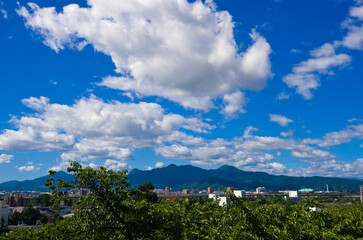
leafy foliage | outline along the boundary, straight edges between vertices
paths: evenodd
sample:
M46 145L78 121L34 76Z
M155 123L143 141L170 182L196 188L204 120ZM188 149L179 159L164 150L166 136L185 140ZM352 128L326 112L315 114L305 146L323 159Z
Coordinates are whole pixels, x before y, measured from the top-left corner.
M83 188L88 189L91 193L73 202L76 209L75 215L60 222L42 225L41 230L29 229L21 229L2 236L7 239L257 239L363 239L363 204L357 203L351 205L325 206L315 199L305 199L297 204L278 198L271 200L258 199L254 201L238 198L230 194L231 204L220 208L215 202L199 199L175 198L173 202L157 198L152 192L153 187L151 183L144 184L135 190L129 188L130 184L127 180L126 171L118 172L101 167L96 170L88 167L84 169L77 162L71 162L71 167L67 170L74 173L74 180L70 182L59 181L49 178L47 184L52 190L52 196L55 205L59 204L64 198L68 191ZM318 211L313 211L310 207L318 207Z
M20 223L22 223L28 225L36 225L38 220L42 223L47 223L48 221L47 217L45 215L41 214L39 209L37 208L32 208L34 207L30 204L28 204L24 209L22 212L15 212L9 219L9 225L16 225Z

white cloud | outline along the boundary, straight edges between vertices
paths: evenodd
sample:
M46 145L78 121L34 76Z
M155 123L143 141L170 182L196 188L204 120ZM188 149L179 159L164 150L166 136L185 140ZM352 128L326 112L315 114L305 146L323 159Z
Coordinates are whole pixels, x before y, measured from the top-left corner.
M281 132L280 135L284 137L292 137L295 131L290 129L289 131L285 132Z
M247 110L243 109L246 104L247 104L248 100L247 98L246 100L245 94L239 91L236 91L235 93L229 94L224 95L223 100L225 106L221 112L223 114L227 117L233 117L237 115L239 113L245 113L246 111Z
M162 162L158 162L155 164L155 168L160 168L164 166L165 164Z
M306 99L310 99L313 97L312 90L317 89L320 85L320 79L319 74L332 74L334 73L330 70L335 67L343 67L347 65L351 62L351 57L346 54L336 54L334 49L338 46L327 43L320 47L310 52L311 58L307 60L300 63L293 68L293 73L289 74L284 77L283 81L291 88L296 88L296 92L301 95Z
M292 151L292 156L299 158L306 159L323 159L321 160L335 159L333 158L337 157L329 152L317 149L315 149L313 150L308 152L304 152Z
M13 155L1 154L0 157L0 164L4 163L8 163L9 164L14 157Z
M129 165L125 162L116 160L108 159L107 159L104 164L104 166L108 169L112 169L116 171L119 171L126 168Z
M250 35L252 42L244 52L239 51L233 35L234 24L231 15L225 11L216 11L214 2L210 1L203 3L199 1L191 3L186 0L133 1L135 0L113 1L94 0L88 2L90 6L86 8L82 8L75 4L65 6L62 12L57 13L54 7L50 8L39 8L35 3L30 3L29 8L21 7L17 13L26 19L26 26L40 33L44 38L44 43L56 51L60 51L67 46L81 48L86 44L92 45L96 51L102 52L111 57L120 76L109 76L104 78L101 85L127 92L132 92L142 96L160 96L178 103L187 108L208 110L214 107L212 100L227 95L232 94L238 89L260 90L265 87L267 79L272 76L269 58L271 49L266 39L253 30Z
M349 18L341 25L345 28L349 30L347 34L340 43L342 45L347 48L351 49L362 50L363 48L363 22L362 24L363 16L363 6L355 6L357 7L352 7L350 10L350 18Z
M40 169L39 167L36 167L32 165L30 165L26 166L16 167L20 173L21 172L25 171L27 172L36 171Z
M1 9L0 11L3 16L4 19L8 19L8 14L6 10L5 9Z
M90 159L120 159L124 160L133 159L132 150L138 148L145 148L163 144L163 142L178 141L197 144L202 139L192 137L178 131L184 129L200 133L206 133L214 127L195 118L188 118L175 114L166 114L159 104L141 102L137 104L114 101L107 103L95 97L80 99L72 106L49 103L49 99L43 97L24 99L23 103L37 111L34 115L24 116L10 120L15 125L16 130L4 130L0 137L0 150L4 150L21 152L28 151L57 151L62 153L62 160L88 161Z
M151 166L145 166L145 170L148 170L149 171L153 169Z
M290 123L294 121L290 119L289 119L284 116L275 114L269 114L270 120L270 121L278 123L280 126L285 127Z
M346 129L336 132L330 132L324 135L323 138L319 139L305 139L304 138L303 143L310 144L314 144L318 145L322 147L329 147L339 145L350 142L353 139L363 139L363 124L359 124L357 125L351 125L346 128Z
M290 98L290 94L286 94L285 92L281 92L277 97L278 100L282 100L289 99Z

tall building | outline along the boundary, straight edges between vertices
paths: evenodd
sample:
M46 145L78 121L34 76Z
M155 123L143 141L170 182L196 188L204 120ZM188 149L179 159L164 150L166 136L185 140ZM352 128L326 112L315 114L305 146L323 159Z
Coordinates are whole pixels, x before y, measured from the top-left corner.
M209 193L213 193L214 192L214 188L212 187L208 187L207 192Z
M229 193L233 192L234 191L234 187L227 187L226 192Z
M23 198L20 194L17 194L13 195L12 194L4 196L4 200L3 204L6 205L8 205L10 207L20 207L24 206L28 203L28 199Z
M8 212L9 207L8 205L4 205L2 200L1 202L0 200L0 224L2 219L3 219L5 227L7 224L8 226L8 218L9 210Z
M363 201L363 185L360 185L360 197L362 203Z

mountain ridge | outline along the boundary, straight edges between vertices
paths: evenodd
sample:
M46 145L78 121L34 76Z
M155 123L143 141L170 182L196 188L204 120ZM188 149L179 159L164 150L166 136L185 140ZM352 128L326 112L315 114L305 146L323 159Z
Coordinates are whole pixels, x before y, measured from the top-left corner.
M205 169L190 165L184 165L178 166L173 163L165 167L148 170L133 169L127 175L133 189L139 185L150 181L158 189L167 187L171 187L175 190L189 189L194 190L203 190L212 185L216 189L222 189L226 187L231 187L248 190L253 190L257 187L263 186L272 191L281 190L291 190L303 188L312 188L318 190L325 190L326 184L328 184L330 190L336 190L359 191L359 185L363 185L363 181L359 180L344 178L335 178L315 176L311 177L295 177L283 175L273 175L263 172L253 172L245 171L229 165L224 165L216 169ZM23 190L50 191L44 185L45 180L50 176L45 176L31 180L17 181L16 180L0 183L0 190L9 190L7 191ZM55 179L71 180L73 176L65 172L61 171L56 173Z

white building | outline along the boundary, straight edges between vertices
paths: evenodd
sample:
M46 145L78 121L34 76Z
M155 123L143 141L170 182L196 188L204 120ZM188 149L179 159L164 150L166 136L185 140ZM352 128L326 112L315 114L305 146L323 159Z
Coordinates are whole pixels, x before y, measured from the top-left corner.
M223 205L228 206L229 204L229 198L227 197L220 197L218 198L219 202L219 206L225 206Z
M256 193L258 194L267 192L266 188L264 187L259 187L257 188L256 189Z
M9 206L7 205L3 205L3 201L0 201L0 222L3 217L4 221L4 225L8 225L9 208Z
M212 200L216 201L218 200L218 195L213 193L209 193L211 194L208 194L208 198L210 199L214 199Z
M243 190L234 190L234 195L237 197L245 198L246 196L246 192Z
M301 192L297 191L287 191L288 195L289 196L285 196L285 198L286 200L291 199L295 202L297 203L300 199L301 201Z
M300 201L301 197L301 193L298 191L288 191L289 197L290 198L298 198Z
M229 204L229 198L227 197L219 197L218 194L210 194L208 195L209 199L214 199L212 200L218 202L219 206L224 206L224 205L228 206Z

